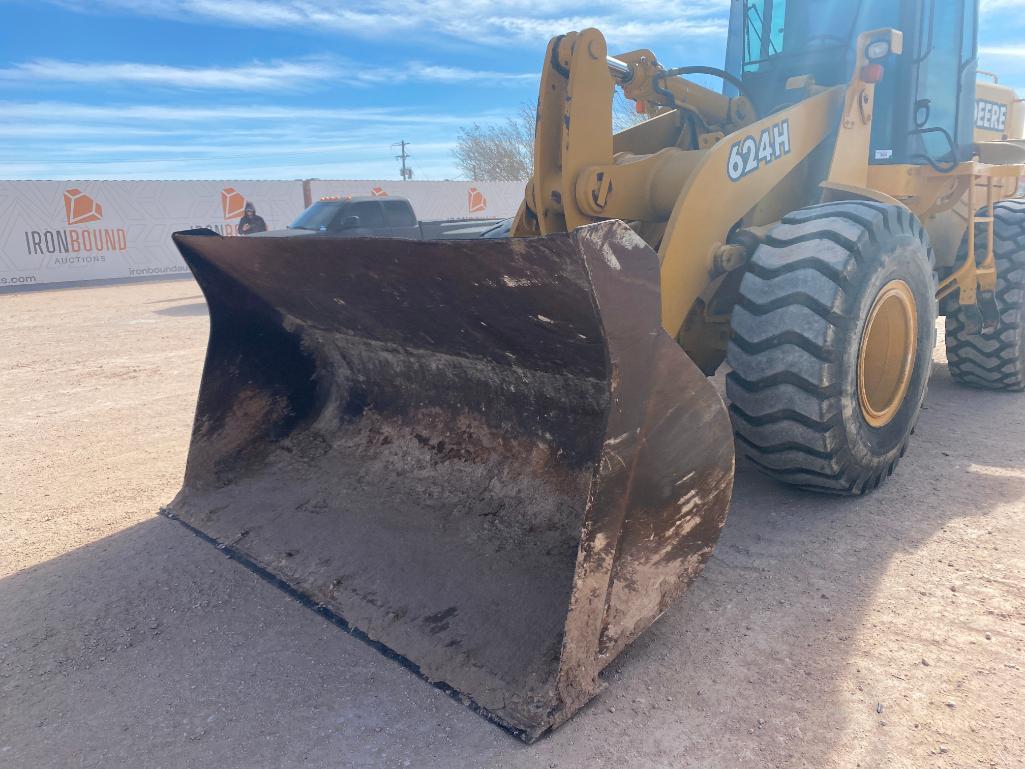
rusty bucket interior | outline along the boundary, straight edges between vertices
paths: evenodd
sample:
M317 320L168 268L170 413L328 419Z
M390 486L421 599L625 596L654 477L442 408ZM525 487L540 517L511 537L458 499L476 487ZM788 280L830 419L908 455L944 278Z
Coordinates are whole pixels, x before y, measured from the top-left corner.
M411 663L424 677L463 698L529 742L569 717L599 691L598 673L666 608L700 570L724 523L734 473L730 423L715 389L659 325L659 266L656 254L621 222L604 222L564 235L537 239L428 242L323 238L224 238L203 229L173 236L210 305L211 332L183 488L167 511Z

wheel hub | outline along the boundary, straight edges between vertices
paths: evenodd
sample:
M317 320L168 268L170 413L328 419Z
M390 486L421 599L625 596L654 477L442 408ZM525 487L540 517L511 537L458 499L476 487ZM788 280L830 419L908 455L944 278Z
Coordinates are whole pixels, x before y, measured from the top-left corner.
M880 428L890 423L898 412L907 394L914 367L918 343L916 302L910 287L903 280L894 280L883 287L872 306L862 337L858 365L858 381L859 403L866 422L873 427Z

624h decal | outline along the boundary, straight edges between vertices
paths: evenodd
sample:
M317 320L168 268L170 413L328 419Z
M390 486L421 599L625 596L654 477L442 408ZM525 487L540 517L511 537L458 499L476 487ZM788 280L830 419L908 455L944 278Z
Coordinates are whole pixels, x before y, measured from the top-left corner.
M732 145L726 169L730 180L735 182L755 172L764 165L768 165L791 152L789 120L784 120L761 131L760 136L749 135Z

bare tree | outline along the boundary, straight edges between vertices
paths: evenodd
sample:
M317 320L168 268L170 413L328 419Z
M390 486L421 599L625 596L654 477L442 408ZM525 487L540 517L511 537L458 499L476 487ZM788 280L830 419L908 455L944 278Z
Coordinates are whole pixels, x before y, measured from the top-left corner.
M480 181L524 181L530 178L533 158L536 111L534 107L523 104L515 117L507 118L504 124L486 127L475 124L471 127L461 127L452 154L457 165L468 179ZM617 91L613 104L613 129L618 132L643 120L645 116L637 114L632 103L626 99Z
M613 131L617 133L625 130L647 119L646 114L637 112L636 103L626 98L618 88L614 94L612 107Z
M496 126L482 127L478 124L460 129L453 155L456 163L465 176L473 180L514 181L529 179L531 173L535 122L535 112L533 108L523 105L516 117L507 118L505 123Z

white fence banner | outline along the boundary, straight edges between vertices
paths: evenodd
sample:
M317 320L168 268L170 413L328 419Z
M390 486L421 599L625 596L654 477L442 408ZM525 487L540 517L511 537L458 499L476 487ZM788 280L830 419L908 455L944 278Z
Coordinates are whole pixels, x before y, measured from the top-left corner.
M523 194L523 182L441 182L343 181L317 180L304 183L298 181L0 181L0 288L105 279L127 279L188 273L170 238L174 231L205 226L224 235L234 235L246 201L251 202L270 229L284 228L303 211L307 195L314 201L324 196L387 195L409 197L420 220L508 217L515 213Z
M398 181L370 180L359 181L329 180L311 180L309 184L313 203L322 197L341 196L395 196L408 198L418 218L423 221L476 218L507 218L515 214L523 198L525 182Z
M132 278L188 272L171 240L172 232L202 226L232 235L246 200L251 200L270 228L286 226L303 207L302 182L269 181L243 182L211 181L146 181L130 182L86 181L0 182L0 287L113 278Z

